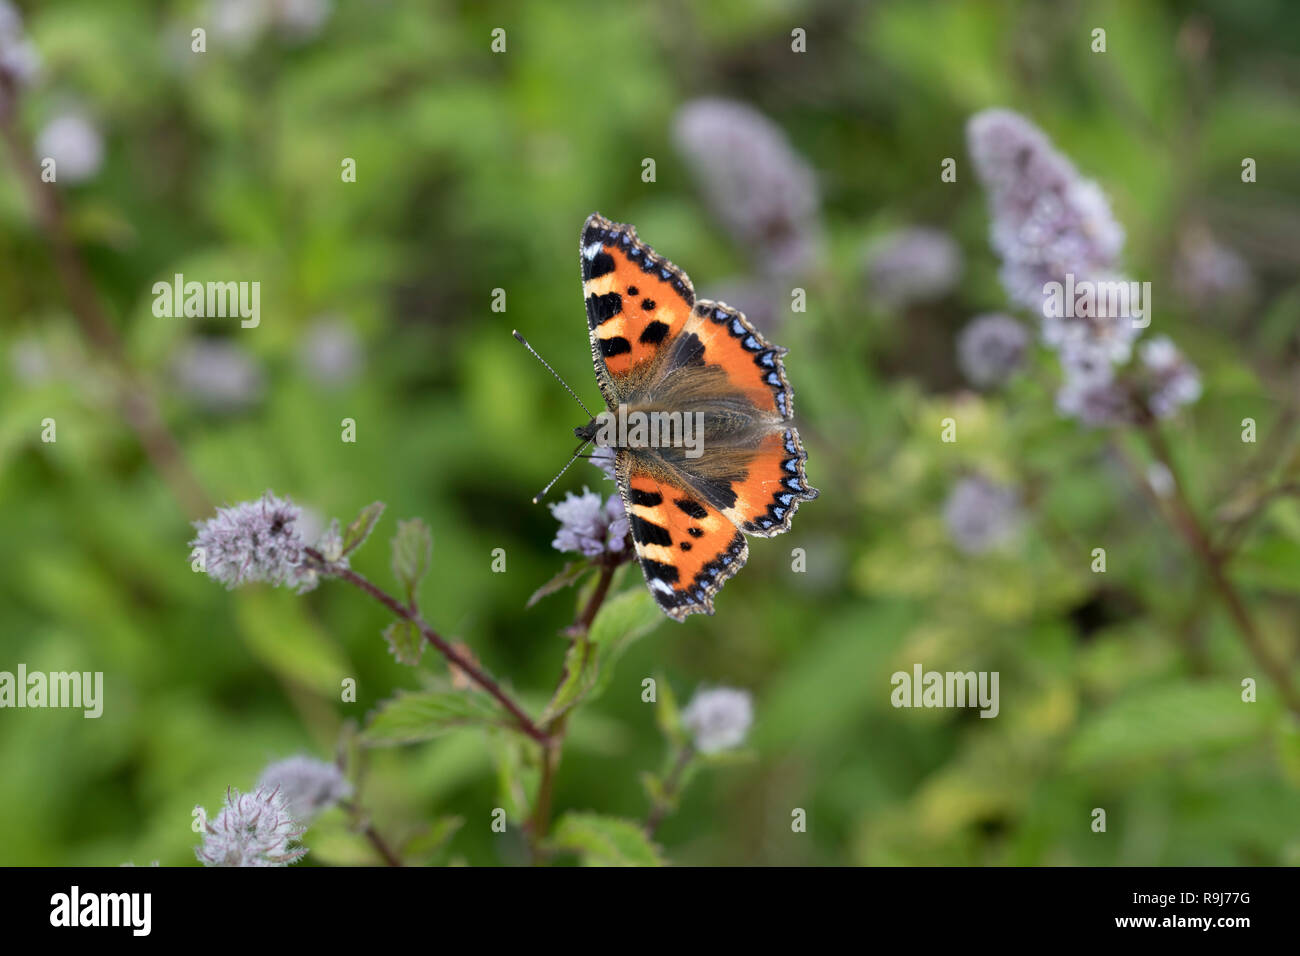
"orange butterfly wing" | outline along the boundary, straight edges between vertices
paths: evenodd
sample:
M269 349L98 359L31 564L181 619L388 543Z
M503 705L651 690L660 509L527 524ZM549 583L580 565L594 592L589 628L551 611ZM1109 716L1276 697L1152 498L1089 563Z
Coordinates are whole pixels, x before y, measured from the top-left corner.
M690 279L672 263L656 255L650 247L638 239L634 226L612 222L593 212L584 225L579 251L593 360L602 394L610 407L616 406L623 389L618 384L677 338L689 318L696 297Z
M647 470L638 470L630 457L621 454L617 467L618 482L626 505L637 555L651 593L664 613L680 621L693 612L713 613L712 597L722 585L744 565L749 554L745 537L721 511L704 503L694 491Z
M627 398L651 395L668 376L705 375L747 420L746 441L723 448L729 467L724 476L708 466L709 445L698 463L670 449L657 456L621 449L616 454L616 477L629 517L634 545L649 589L663 611L678 621L695 612L713 613L712 597L745 563L749 550L744 535L771 536L787 531L800 502L818 497L804 475L805 452L792 422L793 398L781 358L785 350L771 345L740 312L722 303L695 299L693 286L685 273L638 239L634 227L593 214L583 227L580 251L593 361L602 394L611 410Z

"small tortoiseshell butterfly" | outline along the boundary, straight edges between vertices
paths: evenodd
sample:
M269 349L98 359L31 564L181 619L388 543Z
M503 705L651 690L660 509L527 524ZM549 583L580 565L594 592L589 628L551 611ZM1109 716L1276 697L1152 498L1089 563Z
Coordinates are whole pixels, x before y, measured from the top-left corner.
M697 458L684 448L615 446L615 476L629 519L635 550L651 593L665 614L679 621L696 612L713 613L712 596L748 559L747 534L770 538L787 530L800 502L819 495L804 478L805 453L792 421L793 397L780 357L787 350L770 345L741 312L717 301L697 300L689 276L639 240L632 225L613 223L595 212L585 221L580 246L582 277L596 378L609 411L702 413L703 435ZM597 421L574 430L579 438L594 439Z

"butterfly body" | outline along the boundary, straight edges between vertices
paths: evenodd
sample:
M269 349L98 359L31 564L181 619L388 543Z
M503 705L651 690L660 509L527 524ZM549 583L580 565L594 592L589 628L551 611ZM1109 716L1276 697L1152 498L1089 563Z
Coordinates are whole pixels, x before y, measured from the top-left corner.
M803 474L805 455L792 419L793 397L781 359L785 350L770 345L740 312L716 301L697 300L687 275L638 239L633 227L593 214L583 227L580 254L593 361L608 413L632 420L682 421L695 425L694 442L629 441L623 431L610 429L605 443L615 448L615 476L628 514L634 545L649 589L664 612L678 621L695 612L713 613L712 597L747 560L746 534L768 537L787 531L798 503L818 496ZM579 438L596 438L601 432L595 420L575 430Z

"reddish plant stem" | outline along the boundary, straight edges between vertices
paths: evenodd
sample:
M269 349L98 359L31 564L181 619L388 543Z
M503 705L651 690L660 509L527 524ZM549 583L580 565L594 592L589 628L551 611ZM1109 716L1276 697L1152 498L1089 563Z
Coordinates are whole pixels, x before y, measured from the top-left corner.
M394 615L415 625L426 640L445 658L465 673L467 677L496 699L515 719L520 730L545 748L550 744L550 738L491 677L471 660L457 651L425 622L420 614L383 590L355 571L327 562L316 548L305 548L305 553L318 564L321 573L349 582L389 609Z
M352 815L356 826L389 867L401 867L405 865L399 856L390 846L369 820L363 820L361 808L354 803L348 802L341 805Z
M1144 431L1155 458L1170 472L1173 488L1170 497L1172 521L1208 574L1212 585L1226 606L1247 649L1277 687L1285 705L1295 716L1300 717L1300 698L1292 682L1287 663L1277 658L1264 639L1235 584L1226 572L1224 555L1215 549L1196 516L1183 482L1167 445L1156 424L1150 422Z

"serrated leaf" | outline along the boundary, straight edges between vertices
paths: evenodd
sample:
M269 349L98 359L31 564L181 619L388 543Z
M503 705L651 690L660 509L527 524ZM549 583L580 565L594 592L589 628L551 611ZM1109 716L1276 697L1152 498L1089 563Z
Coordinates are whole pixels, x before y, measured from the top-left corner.
M400 618L390 623L383 633L384 638L393 656L401 663L411 666L418 665L425 647L425 640L420 630L413 622Z
M584 865L609 866L663 866L664 862L658 848L646 835L640 824L629 820L588 813L567 813L556 825L551 842L553 848L579 854Z
M607 645L621 642L628 644L646 634L664 620L664 615L647 589L639 587L627 590L607 600L601 608L592 625L588 638L595 645Z
M458 729L509 724L508 717L491 698L478 693L458 691L429 691L425 692L403 692L379 705L378 710L372 714L362 738L368 746L386 746L427 740Z
M343 534L343 541L342 554L345 556L363 544L375 527L385 508L384 502L376 501L361 510L359 514L348 525Z
M407 603L413 603L421 579L428 569L431 558L432 538L428 526L419 518L398 521L397 530L392 540L392 569L406 595Z
M564 588L574 585L592 567L587 560L583 559L578 561L568 563L553 577L534 592L527 601L526 608L531 607L543 598Z
M542 721L547 722L562 714L580 702L597 698L608 685L616 662L631 644L657 626L664 618L647 590L638 588L617 595L607 600L598 613L587 638L575 639L565 657L565 675L543 714Z

